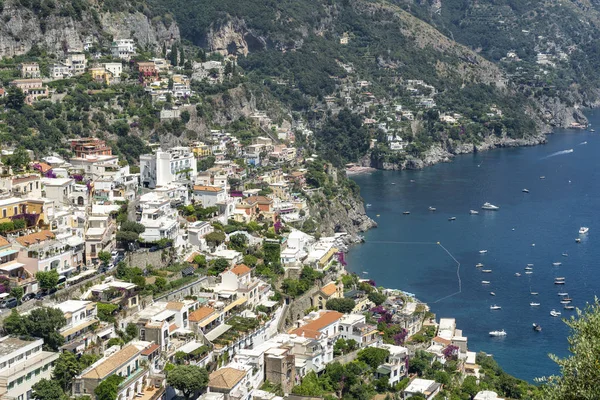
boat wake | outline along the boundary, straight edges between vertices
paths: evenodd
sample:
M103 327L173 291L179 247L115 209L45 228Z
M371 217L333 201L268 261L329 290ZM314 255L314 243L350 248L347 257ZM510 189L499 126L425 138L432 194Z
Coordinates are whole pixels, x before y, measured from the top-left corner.
M583 141L585 142L582 142L578 145L586 145L587 143L587 141Z
M566 149L568 150L559 151L551 154L547 156L542 158L542 159L546 159L561 155L566 154L568 154L574 152L574 150L572 149Z

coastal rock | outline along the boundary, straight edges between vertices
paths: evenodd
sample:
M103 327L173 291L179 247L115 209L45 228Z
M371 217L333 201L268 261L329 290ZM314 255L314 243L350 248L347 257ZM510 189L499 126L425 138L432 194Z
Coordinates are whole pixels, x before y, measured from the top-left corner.
M586 117L578 106L571 106L565 105L558 97L549 97L543 96L538 102L543 120L543 122L553 127L567 128L576 125L582 125L586 126L588 122Z
M246 56L251 50L266 49L266 41L262 38L251 33L246 26L245 21L232 18L221 24L212 24L206 35L206 44L209 49L222 55L241 55Z

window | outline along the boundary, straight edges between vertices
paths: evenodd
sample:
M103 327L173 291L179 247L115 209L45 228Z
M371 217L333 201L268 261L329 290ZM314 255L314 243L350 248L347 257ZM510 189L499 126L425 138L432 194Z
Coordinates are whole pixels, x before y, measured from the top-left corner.
M7 216L7 211L6 209L2 209L2 214L3 218L6 218Z
M13 211L13 215L17 215L18 213L18 207L16 206L14 206Z

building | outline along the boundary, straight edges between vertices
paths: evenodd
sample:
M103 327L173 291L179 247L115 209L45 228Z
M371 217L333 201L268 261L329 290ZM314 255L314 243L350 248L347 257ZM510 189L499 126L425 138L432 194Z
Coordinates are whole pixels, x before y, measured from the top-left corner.
M140 161L141 181L144 187L153 188L170 184L176 181L181 181L186 182L192 180L196 176L197 170L197 166L195 157L188 147L175 147L165 151L159 149L153 154L140 155Z
M92 137L73 139L70 142L71 149L74 153L76 158L84 158L88 156L108 155L108 156L112 155L112 151L111 147L107 146L105 141L100 139Z
M342 337L347 340L353 340L357 343L359 347L366 347L374 344L375 343L381 342L381 337L376 325L368 324L367 325L365 316L361 314L346 314L339 322L339 330Z
M0 237L0 274L4 276L8 279L10 288L21 287L25 293L33 293L37 292L38 285L34 275L30 273L25 269L25 265L17 260L18 254L18 250L12 248L10 243L2 237Z
M247 400L251 399L251 389L250 385L245 385L248 381L247 371L229 367L224 367L210 374L209 378L208 389L208 393L220 393L224 394L224 400Z
M412 380L408 386L403 392L403 399L407 399L417 394L421 394L428 400L433 399L441 390L442 385L432 380L416 378L417 379Z
M111 217L107 215L100 215L98 216L89 216L86 222L85 237L85 250L86 264L97 262L99 252L104 251L111 251L114 247L114 233L116 228Z
M499 397L498 394L492 391L487 390L483 390L483 391L478 392L475 396L473 400L503 400L505 399Z
M32 79L41 78L41 75L39 65L37 62L32 62L30 63L24 63L20 64L20 68L21 78L28 79Z
M0 338L0 398L5 399L25 400L32 399L32 386L43 379L51 379L53 362L59 357L58 353L42 351L43 339L36 339L29 341L7 336Z
M235 267L221 273L221 283L217 286L216 291L221 295L231 296L235 295L239 298L245 298L250 306L254 306L261 300L259 290L259 286L263 283L261 280L252 277L250 268L244 264L240 264L235 266Z
M336 311L321 311L318 313L312 312L314 313L309 314L313 319L293 330L289 333L302 337L317 339L322 338L336 338L339 334L339 322L345 314L343 314Z
M47 87L43 85L43 80L39 79L21 79L10 82L10 85L18 88L22 90L26 96L25 101L28 105L35 101L41 97L48 96L48 91Z
M73 75L80 75L84 73L86 69L87 65L87 60L84 53L68 53L64 63L69 69L70 73Z
M70 77L71 76L70 67L65 64L61 62L54 64L50 66L50 77L53 79L65 79Z
M112 42L111 47L111 53L114 58L118 58L126 61L130 60L131 56L135 54L135 43L133 39L120 39Z
M343 283L336 284L334 281L320 288L320 289L313 297L313 302L314 306L320 310L325 310L327 301L334 298L343 298Z
M384 376L388 378L389 385L394 386L403 379L408 376L408 367L407 369L409 354L408 349L405 347L379 343L376 347L385 349L389 351L389 354L384 363L377 368L376 373L377 378L380 378Z
M36 227L41 228L47 226L49 222L48 220L47 213L52 211L52 202L44 199L25 198L9 197L11 198L0 199L0 223L12 222L19 219L24 219L27 227Z
M107 71L111 74L114 79L120 79L122 72L122 63L118 62L114 62L116 63L103 63L102 65L106 71Z
M90 301L72 300L67 300L53 307L62 311L66 320L66 324L59 332L65 340L65 344L62 348L77 352L86 348L96 340L93 339L107 339L116 336L113 324L104 324L107 326L101 327L101 335L94 334L94 327L100 323L97 314L97 307L96 303Z
M204 208L213 207L220 203L224 203L227 199L227 191L222 187L217 186L199 185L193 185L193 196L194 200L201 203Z

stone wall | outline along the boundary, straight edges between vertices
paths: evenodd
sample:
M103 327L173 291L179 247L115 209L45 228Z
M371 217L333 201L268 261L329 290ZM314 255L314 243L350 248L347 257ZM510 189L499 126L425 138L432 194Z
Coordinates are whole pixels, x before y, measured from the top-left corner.
M207 284L207 277L204 276L195 281L188 284L172 291L166 294L159 296L154 299L156 301L175 301L180 300L188 296L192 296L204 291Z
M126 258L127 264L132 267L138 267L144 269L150 266L157 268L161 268L167 266L171 260L169 256L161 251L150 252L148 251L129 252Z

